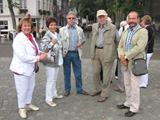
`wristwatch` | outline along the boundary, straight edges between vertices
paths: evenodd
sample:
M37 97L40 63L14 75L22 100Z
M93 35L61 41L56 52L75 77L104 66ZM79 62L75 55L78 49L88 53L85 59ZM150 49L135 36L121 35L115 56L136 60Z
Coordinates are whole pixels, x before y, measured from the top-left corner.
M127 57L125 56L124 58L128 61Z

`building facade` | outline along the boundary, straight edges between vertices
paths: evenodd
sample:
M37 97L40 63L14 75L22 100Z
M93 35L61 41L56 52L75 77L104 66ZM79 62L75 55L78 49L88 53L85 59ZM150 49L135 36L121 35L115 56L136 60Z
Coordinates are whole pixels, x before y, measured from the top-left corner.
M40 28L43 28L43 30L47 30L46 23L47 16L48 17L55 17L57 20L59 26L65 25L66 24L66 20L65 17L68 11L68 0L13 0L11 1L19 3L20 7L21 8L13 8L15 16L16 21L16 25L19 23L20 19L30 14L33 23L36 28L36 31L34 35L36 37L38 36L38 32ZM0 0L0 30L13 30L13 28L11 16L8 6L8 4L7 0ZM3 34L3 32L0 33Z

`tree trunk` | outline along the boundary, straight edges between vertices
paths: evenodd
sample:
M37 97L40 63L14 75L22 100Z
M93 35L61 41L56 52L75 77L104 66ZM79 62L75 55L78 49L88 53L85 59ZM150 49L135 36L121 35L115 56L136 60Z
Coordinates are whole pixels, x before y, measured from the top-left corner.
M16 24L15 15L13 9L12 5L11 7L12 1L13 0L7 0L8 2L8 7L11 15L13 28L14 29L16 30Z
M13 9L14 8L10 9L11 16L12 20L13 29L17 30L16 29L16 24L15 15Z

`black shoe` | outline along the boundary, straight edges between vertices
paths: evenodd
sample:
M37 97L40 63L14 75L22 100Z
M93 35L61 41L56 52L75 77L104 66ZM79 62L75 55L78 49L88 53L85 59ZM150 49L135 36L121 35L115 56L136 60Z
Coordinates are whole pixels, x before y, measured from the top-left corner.
M76 94L88 95L89 95L86 91L82 91L84 92L78 93Z
M67 96L71 93L69 91L65 91L64 94L64 96Z
M123 104L119 105L117 105L117 108L120 109L128 109L130 107L128 107Z
M127 117L131 117L135 115L137 113L130 111L126 112L124 115Z

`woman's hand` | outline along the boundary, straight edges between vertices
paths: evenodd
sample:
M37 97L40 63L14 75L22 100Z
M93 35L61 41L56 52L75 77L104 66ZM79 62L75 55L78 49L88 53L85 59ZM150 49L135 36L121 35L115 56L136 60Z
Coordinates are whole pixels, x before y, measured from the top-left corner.
M55 39L51 39L51 41L53 44L57 44L57 40Z
M41 52L39 56L40 61L41 60L44 59L49 55L47 53L43 52Z

